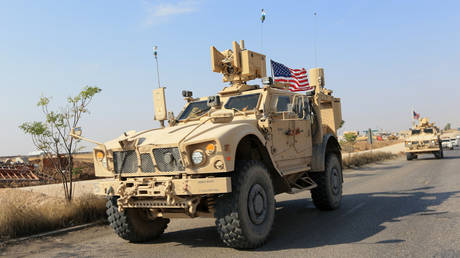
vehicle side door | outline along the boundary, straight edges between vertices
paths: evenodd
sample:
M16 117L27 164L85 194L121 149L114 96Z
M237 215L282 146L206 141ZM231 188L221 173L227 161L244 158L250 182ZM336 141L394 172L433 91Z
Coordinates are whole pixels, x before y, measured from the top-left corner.
M296 115L295 126L293 129L294 144L295 154L297 158L303 160L306 164L310 165L311 161L312 153L312 146L311 123L311 117L310 104L307 96L301 95L295 95L293 101L293 111Z
M309 168L311 159L311 127L309 123L308 116L303 116L303 97L299 99L293 95L288 93L285 95L273 95L270 102L271 112L271 148L269 148L276 167L284 174L289 174L304 171ZM297 105L294 101L300 101ZM308 140L306 135L310 135Z

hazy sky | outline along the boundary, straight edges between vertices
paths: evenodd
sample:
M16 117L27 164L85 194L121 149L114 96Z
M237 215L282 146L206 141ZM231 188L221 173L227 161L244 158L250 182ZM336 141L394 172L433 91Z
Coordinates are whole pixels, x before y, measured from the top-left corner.
M42 120L42 116L36 104L42 94L53 97L53 104L63 105L66 96L73 95L86 85L95 85L103 89L90 107L91 114L82 119L83 135L103 142L115 137L127 130L140 130L158 126L153 117L152 89L156 86L156 75L152 50L153 45L159 45L161 82L166 88L168 108L177 114L184 103L180 94L182 89L193 90L195 96L212 95L224 86L219 75L210 70L209 46L214 45L220 50L230 48L233 40L244 39L248 49L265 53L269 58L295 68L315 66L315 40L317 47L317 65L325 68L327 87L334 90L335 95L342 98L342 107L345 130L376 128L391 130L407 129L411 124L411 112L413 108L423 116L427 116L443 127L448 121L460 128L460 1L263 1L18 1L0 1L0 86L1 90L0 113L0 155L26 154L34 150L31 140L17 128L24 121ZM263 48L261 49L260 8L266 9L267 16L263 28Z

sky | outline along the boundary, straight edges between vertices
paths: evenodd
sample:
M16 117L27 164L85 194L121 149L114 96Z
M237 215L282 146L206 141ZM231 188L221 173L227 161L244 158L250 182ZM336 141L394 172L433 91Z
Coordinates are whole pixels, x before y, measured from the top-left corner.
M369 128L397 131L411 127L411 113L414 109L424 117L428 117L442 127L447 123L460 127L460 6L460 1L318 1L216 1L196 0L156 1L152 0L114 1L0 1L0 156L26 154L35 150L30 138L17 127L25 121L43 121L43 115L36 105L41 95L52 97L51 107L56 109L65 104L66 97L76 95L85 85L101 87L102 92L97 95L89 108L91 112L82 118L83 135L99 141L107 141L129 130L141 130L158 127L159 123L153 120L152 89L158 86L152 47L158 45L160 78L161 85L166 87L168 110L178 114L185 102L181 96L181 90L192 90L195 96L211 96L224 87L221 75L211 71L209 46L213 45L220 50L231 48L232 41L245 40L245 48L266 54L270 58L293 68L324 67L326 87L334 91L334 95L341 98L344 130L363 130ZM262 7L266 12L266 19L262 26L260 19Z

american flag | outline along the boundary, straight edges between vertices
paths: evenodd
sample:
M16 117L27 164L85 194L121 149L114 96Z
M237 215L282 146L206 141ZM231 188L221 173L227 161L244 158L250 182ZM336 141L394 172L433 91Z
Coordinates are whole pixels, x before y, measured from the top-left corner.
M309 91L313 90L313 87L309 86L308 78L307 76L307 72L305 68L299 69L292 69L280 63L270 60L274 78L275 82L285 83L289 85L289 91Z
M417 120L418 119L420 118L420 114L415 112L414 110L413 112L413 118Z

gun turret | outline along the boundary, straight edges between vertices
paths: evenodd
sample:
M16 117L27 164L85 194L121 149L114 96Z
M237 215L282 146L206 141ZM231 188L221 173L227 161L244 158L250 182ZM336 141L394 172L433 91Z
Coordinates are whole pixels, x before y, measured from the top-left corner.
M228 49L223 51L219 51L213 46L211 46L211 59L212 71L223 74L223 82L229 82L235 86L243 84L250 80L258 78L262 78L266 76L266 59L265 55L245 49L244 45L244 41L241 40L239 45L236 41L233 41L233 50Z

